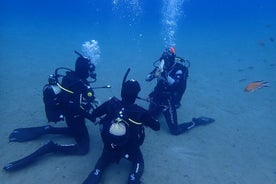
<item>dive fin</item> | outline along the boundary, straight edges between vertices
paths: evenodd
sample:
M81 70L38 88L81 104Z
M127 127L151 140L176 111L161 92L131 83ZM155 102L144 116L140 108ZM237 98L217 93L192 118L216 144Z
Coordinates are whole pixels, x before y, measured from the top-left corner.
M3 168L3 170L8 171L13 171L21 169L31 164L39 158L37 157L39 157L48 153L54 152L56 150L57 144L51 141L49 141L49 142L41 147L37 150L31 154L23 158L13 162L6 164Z
M50 125L46 125L46 126L35 127L25 128L20 128L13 130L13 131L9 136L9 141L12 142L25 142L27 141L36 139L47 132L51 127Z
M196 126L199 125L206 125L211 123L215 121L215 119L207 117L202 116L202 117L197 118L193 118L192 121L193 122L194 122Z

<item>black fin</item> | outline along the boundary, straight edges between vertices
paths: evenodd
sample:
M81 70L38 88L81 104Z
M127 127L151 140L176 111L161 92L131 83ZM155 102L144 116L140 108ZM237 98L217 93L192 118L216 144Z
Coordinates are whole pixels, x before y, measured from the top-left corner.
M193 118L192 121L193 122L194 122L196 126L199 125L206 125L214 122L215 120L215 119L207 117L202 116L202 117L197 118Z
M55 149L56 151L58 145L54 143L51 141L49 141L49 142L41 147L31 154L23 158L13 162L7 164L3 167L3 171L4 170L8 172L18 170L23 168L31 164L37 160L40 157L48 153L55 152Z
M36 127L24 128L20 128L13 130L13 131L9 136L9 141L12 142L25 142L27 141L36 139L42 135L46 133L47 129L48 129L52 126L49 125L45 125L47 126Z

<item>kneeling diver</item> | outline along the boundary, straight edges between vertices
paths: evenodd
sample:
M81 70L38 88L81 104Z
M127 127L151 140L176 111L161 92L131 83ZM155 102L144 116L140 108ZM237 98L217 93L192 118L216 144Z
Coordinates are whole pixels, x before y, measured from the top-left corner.
M189 122L179 124L177 117L177 110L181 105L181 100L184 93L185 93L189 70L188 72L189 65L190 67L189 61L176 56L175 51L173 47L166 49L158 61L154 62L154 67L153 71L148 74L145 80L149 82L157 78L157 83L153 91L150 93L148 98L150 103L149 108L150 113L156 118L162 113L164 116L168 126L171 134L175 135L179 135L199 125L205 125L214 122L215 120L211 118L205 117L194 118ZM155 63L159 62L158 67Z
M93 103L95 103L95 99L94 92L87 80L90 76L96 80L95 67L90 60L77 53L79 56L75 63L75 71L68 71L64 77L63 77L61 86L67 91L62 94L62 112L64 115L67 127L55 127L48 125L39 127L23 128L17 129L12 132L9 137L11 142L23 142L38 138L40 136L46 134L61 134L70 136L74 138L76 142L75 144L66 145L55 143L50 141L31 154L19 160L6 164L3 169L6 171L12 171L23 168L29 165L39 158L39 157L48 153L53 153L77 155L84 155L88 153L90 144L89 134L85 122L85 118L90 119L91 117L89 112L93 110Z

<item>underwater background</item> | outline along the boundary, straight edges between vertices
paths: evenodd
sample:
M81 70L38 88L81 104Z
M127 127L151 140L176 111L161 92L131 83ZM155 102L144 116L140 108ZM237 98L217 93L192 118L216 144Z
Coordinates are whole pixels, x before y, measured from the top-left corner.
M8 142L8 135L15 128L43 125L47 123L42 98L42 88L47 82L48 77L59 66L73 68L77 56L73 50L82 51L82 46L86 41L96 40L100 50L96 66L97 80L92 86L112 85L112 89L99 89L95 91L97 98L102 102L113 96L119 96L122 79L127 68L132 68L129 77L139 80L142 88L140 96L146 98L154 86L156 82L146 83L145 77L152 69L152 63L160 57L164 49L171 46L175 47L176 55L189 60L191 64L189 71L188 87L182 101L182 106L178 111L179 123L190 121L192 117L204 115L215 118L216 122L205 127L201 127L176 137L169 134L165 121L161 119L161 131L157 132L147 131L146 141L142 148L145 161L145 172L142 178L144 184L152 183L215 184L219 183L232 184L270 184L276 182L276 133L276 114L275 110L276 100L276 1L268 0L234 0L230 1L212 0L85 0L74 1L41 0L0 0L0 7L0 139L0 167L31 152L50 139L67 142L63 137L47 136L42 139L20 144ZM81 183L92 169L101 152L102 146L98 131L92 123L86 122L91 131L91 151L88 155L80 157L70 156L58 156L48 157L21 172L11 173L0 172L1 183ZM110 167L101 183L126 183L129 164L124 163ZM270 86L251 93L243 92L248 83L261 80L268 82ZM148 104L142 101L136 102L146 108Z

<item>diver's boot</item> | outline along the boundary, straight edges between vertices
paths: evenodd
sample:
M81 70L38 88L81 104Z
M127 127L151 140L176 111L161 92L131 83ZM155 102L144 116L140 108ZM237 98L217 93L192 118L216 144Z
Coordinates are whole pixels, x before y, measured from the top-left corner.
M195 123L195 126L202 125L206 125L211 123L215 121L216 120L211 118L205 117L200 117L198 118L193 118L192 121L193 122Z
M36 127L23 128L19 128L14 130L13 131L9 136L9 141L12 142L25 142L27 141L36 139L41 136L48 133L52 128L52 126L48 125L44 126Z
M12 171L20 169L29 165L35 161L36 161L37 158L48 153L55 152L57 146L58 145L51 141L49 142L31 154L21 159L10 163L4 166L3 169L6 171Z

